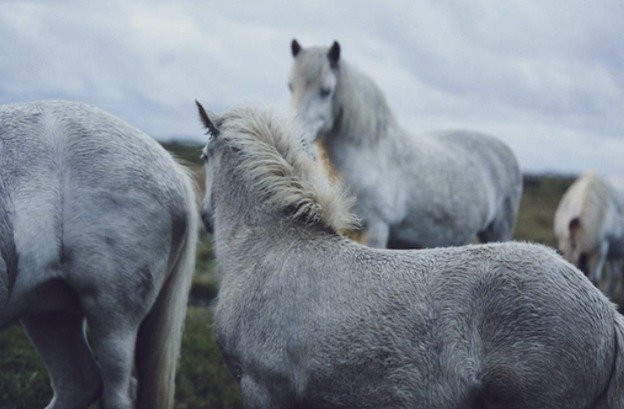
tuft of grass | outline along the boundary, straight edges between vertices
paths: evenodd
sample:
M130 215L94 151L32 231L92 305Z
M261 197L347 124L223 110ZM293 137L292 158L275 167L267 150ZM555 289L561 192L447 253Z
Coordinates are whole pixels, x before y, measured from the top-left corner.
M10 409L43 408L51 398L52 394L45 368L30 344L24 332L19 324L15 324L0 333L0 409Z

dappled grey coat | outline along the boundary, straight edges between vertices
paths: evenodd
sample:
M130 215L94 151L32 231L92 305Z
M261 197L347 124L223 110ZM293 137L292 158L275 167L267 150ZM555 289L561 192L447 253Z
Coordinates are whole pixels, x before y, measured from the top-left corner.
M246 408L624 408L624 322L613 306L579 272L550 249L537 245L516 243L405 251L371 249L345 239L336 233L352 223L339 186L332 185L304 151L292 126L269 114L251 109L235 109L219 117L202 115L213 136L205 149L207 181L203 212L214 224L217 264L222 279L216 311L215 331L224 359L242 388Z

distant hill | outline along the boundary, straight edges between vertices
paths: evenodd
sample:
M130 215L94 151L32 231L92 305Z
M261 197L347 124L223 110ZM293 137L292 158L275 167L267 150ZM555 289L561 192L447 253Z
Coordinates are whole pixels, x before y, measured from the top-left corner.
M163 147L170 152L177 158L188 164L192 164L194 165L201 166L202 160L201 162L200 156L203 146L200 144L189 142L160 142Z

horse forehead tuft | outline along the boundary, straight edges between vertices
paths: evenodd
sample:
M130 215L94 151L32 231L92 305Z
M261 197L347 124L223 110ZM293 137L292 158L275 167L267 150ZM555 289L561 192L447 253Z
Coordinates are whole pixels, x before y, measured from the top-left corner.
M308 85L318 81L327 73L329 72L329 61L326 55L326 49L318 48L313 48L305 51L303 56L294 62L294 72L293 70L294 78L292 79L303 81Z

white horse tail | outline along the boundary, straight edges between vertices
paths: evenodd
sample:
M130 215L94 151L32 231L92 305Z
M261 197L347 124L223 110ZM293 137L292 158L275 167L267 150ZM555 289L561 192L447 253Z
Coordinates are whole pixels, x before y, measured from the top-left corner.
M176 238L176 227L185 231L179 231L177 235L182 237L182 243L177 243L178 253L170 262L169 274L150 313L142 324L138 335L136 360L138 380L137 409L173 409L174 401L176 368L181 344L184 320L186 315L188 296L195 267L195 257L198 227L198 214L194 183L189 171L182 166L178 166L178 172L184 185L186 208L183 214L185 219L179 221L173 229L173 237ZM172 250L175 251L176 244L172 244Z
M583 192L581 212L575 224L573 218L570 223L570 236L578 234L577 241L583 251L588 251L597 247L601 239L601 231L608 208L611 194L609 187L604 181L593 173L590 172L582 176L586 184Z

